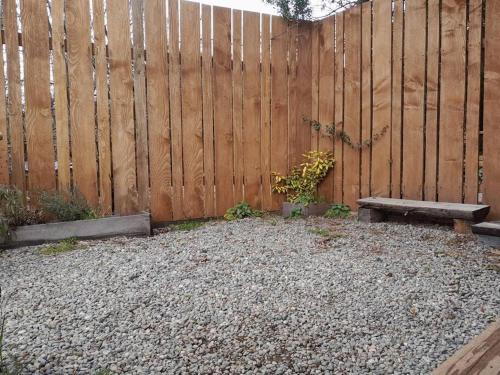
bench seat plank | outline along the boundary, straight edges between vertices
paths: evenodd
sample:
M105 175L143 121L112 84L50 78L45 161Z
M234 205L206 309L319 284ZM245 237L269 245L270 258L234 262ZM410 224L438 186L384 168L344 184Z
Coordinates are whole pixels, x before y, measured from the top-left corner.
M489 206L485 205L479 205L455 203L411 200L402 199L386 198L371 197L369 198L358 199L359 207L406 214L410 213L415 214L425 215L430 217L446 219L458 219L475 222L481 221L485 219L489 212Z

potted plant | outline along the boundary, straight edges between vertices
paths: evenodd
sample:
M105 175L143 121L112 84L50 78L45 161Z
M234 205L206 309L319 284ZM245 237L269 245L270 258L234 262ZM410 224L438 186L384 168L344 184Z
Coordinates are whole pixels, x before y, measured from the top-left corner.
M287 200L283 205L282 209L282 213L285 217L296 216L299 212L302 216L317 215L323 215L328 209L330 205L317 195L317 187L322 182L334 165L335 160L333 156L330 152L316 151L310 151L303 155L305 160L302 164L293 168L288 176L284 176L276 172L272 173L274 178L273 191L280 194L286 194Z

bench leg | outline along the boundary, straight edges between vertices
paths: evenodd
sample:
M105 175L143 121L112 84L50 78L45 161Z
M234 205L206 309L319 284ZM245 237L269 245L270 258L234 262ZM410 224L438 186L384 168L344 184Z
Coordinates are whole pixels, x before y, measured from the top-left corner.
M453 219L454 224L454 228L455 232L462 234L472 234L472 230L471 226L473 223L469 221L465 220L457 219Z
M384 221L385 217L384 213L381 211L373 209L363 208L358 208L358 219L360 222L371 223L375 223Z

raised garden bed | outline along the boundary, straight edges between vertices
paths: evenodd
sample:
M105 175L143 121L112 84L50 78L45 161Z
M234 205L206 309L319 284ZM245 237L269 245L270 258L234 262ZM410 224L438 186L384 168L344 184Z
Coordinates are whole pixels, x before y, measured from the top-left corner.
M89 239L96 239L122 235L133 236L145 236L150 235L151 231L150 213L139 214L126 216L113 216L94 219L31 225L21 226L12 229L10 239L2 243L3 247L14 247L18 246L38 244L63 240L68 238Z

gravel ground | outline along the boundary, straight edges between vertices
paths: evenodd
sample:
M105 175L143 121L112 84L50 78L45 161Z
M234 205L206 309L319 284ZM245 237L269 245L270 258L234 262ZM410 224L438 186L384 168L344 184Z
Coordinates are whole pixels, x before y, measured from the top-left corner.
M37 247L5 251L0 254L0 284L10 296L8 301L5 349L17 358L27 373L54 374L99 374L106 368L110 373L151 374L159 373L376 374L426 374L479 332L500 313L500 274L489 267L486 248L473 239L458 235L444 227L391 224L364 224L349 220L337 221L319 218L292 220L271 217L233 222L211 222L190 232L168 231L153 237L86 242L83 249L54 256L41 255Z

